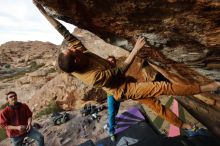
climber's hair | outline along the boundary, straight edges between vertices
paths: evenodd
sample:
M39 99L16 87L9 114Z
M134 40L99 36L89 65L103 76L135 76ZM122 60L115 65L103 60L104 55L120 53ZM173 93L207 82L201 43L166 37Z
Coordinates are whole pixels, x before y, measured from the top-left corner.
M75 60L74 62L75 55L73 53L69 53L65 54L63 52L59 54L58 59L58 65L62 71L67 72L65 73L70 73L74 71L75 69Z

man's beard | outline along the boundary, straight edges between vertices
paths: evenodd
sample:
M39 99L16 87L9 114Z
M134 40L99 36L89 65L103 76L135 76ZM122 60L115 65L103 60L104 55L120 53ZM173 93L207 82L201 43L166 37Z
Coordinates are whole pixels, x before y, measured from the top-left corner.
M10 105L11 108L16 109L20 107L21 103L17 101L16 102L15 100L14 105Z

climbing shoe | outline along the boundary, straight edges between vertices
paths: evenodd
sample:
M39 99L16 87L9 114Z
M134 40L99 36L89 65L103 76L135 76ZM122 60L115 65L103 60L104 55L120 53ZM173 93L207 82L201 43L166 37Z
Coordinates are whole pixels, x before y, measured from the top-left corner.
M201 135L206 136L210 134L208 133L207 129L196 127L198 126L193 125L192 129L190 129L186 130L186 136L188 137L192 137Z
M110 138L113 143L114 141L115 143L116 139L114 134L110 134Z

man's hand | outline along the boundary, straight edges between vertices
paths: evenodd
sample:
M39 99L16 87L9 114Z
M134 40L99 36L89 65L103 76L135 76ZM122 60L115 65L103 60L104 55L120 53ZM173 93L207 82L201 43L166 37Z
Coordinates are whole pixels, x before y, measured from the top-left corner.
M68 43L67 49L68 47L68 51L69 50L73 52L77 51L78 50L82 51L86 51L85 47L83 46L79 40L74 42Z
M28 124L26 128L27 133L29 130L30 130L32 126L31 125L32 121L32 117L29 117L28 120Z
M73 52L77 51L76 50L76 48L75 48L69 43L67 47L69 48L67 49Z
M24 125L19 125L19 127L18 125L16 129L19 131L25 131L26 130L26 126Z
M30 124L28 124L26 128L27 133L31 128L33 126Z
M145 44L146 43L144 37L139 37L136 42L135 46L134 46L133 50L138 52Z
M139 50L145 45L145 41L143 37L139 37L137 40L135 45L132 51L126 59L124 63L125 63L125 67L123 67L123 72L125 73L128 69L132 63Z

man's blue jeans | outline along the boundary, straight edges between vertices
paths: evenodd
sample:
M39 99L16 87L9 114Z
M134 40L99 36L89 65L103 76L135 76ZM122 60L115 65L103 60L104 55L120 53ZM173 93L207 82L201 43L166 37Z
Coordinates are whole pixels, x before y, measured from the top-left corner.
M10 139L12 146L22 146L22 143L25 137L29 137L35 140L37 145L38 146L44 146L44 139L43 135L33 128L31 128L31 130L27 133L23 135L18 137L10 138Z
M107 101L108 107L108 116L109 130L109 134L114 134L115 130L116 123L115 122L115 118L118 112L120 104L120 102L115 100L113 96L114 95L108 95Z

